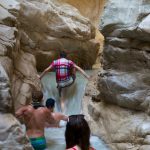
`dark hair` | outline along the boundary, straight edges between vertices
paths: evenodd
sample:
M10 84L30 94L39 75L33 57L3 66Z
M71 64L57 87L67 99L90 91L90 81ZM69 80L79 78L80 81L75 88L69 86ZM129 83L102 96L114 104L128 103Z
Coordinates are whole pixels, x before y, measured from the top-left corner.
M62 51L60 53L60 57L62 58L66 58L67 56L66 52Z
M32 102L32 105L34 109L37 109L41 107L43 107L45 106L40 103L42 102Z
M33 91L32 94L32 101L35 102L41 102L43 98L43 94L42 91Z
M55 100L52 98L48 98L46 102L46 107L49 108L49 107L53 108L55 105Z
M66 146L67 149L74 147L76 145L78 145L81 149L82 150L89 150L90 144L90 130L89 126L87 122L84 118L84 115L72 115L70 116L69 117L68 122L67 122L65 134Z

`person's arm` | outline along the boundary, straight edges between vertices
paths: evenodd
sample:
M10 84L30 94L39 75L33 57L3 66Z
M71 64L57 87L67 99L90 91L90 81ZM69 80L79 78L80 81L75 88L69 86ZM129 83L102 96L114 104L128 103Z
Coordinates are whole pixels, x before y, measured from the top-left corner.
M88 79L91 77L88 75L88 73L87 75L85 71L75 64L74 67L79 71Z
M41 74L39 77L40 79L48 72L52 69L52 65L51 65L45 69Z
M27 107L25 106L24 106L20 108L15 112L15 116L18 118L19 118L23 117L25 110L26 112Z
M55 113L55 116L59 119L57 120L61 121L59 120L68 121L68 116L65 115L61 113Z

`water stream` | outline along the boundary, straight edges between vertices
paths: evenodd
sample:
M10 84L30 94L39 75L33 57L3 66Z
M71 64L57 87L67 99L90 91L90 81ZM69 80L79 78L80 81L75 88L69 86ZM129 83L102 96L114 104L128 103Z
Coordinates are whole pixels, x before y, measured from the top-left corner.
M77 114L82 113L82 103L81 101L84 95L86 85L87 81L81 74L77 73L77 78L75 83L69 88L68 89L65 94L66 96L66 101L65 105L67 106L65 112L65 114L69 115L73 114ZM45 134L48 145L48 146L47 150L65 150L65 139L64 135L65 127L65 123L63 122L60 123L61 127L62 128L49 128L45 129ZM60 111L60 103L58 93L56 86L55 75L54 73L47 73L42 79L43 90L44 94L44 98L46 99L51 97L55 99L56 101L55 112ZM91 145L97 150L109 150L99 138L95 136L91 136L90 141L91 141ZM92 72L88 72L89 74Z

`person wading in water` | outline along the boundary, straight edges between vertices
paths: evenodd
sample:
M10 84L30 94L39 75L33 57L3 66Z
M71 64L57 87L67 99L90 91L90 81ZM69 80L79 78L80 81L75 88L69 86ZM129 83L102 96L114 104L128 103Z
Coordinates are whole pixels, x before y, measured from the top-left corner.
M56 73L56 78L57 86L59 93L61 105L61 109L63 113L64 111L64 106L65 108L64 104L65 100L63 91L73 84L76 78L76 77L75 73L77 69L79 71L88 79L90 78L89 75L86 74L85 71L75 64L73 61L66 59L67 55L64 51L61 51L60 54L60 58L56 60L55 60L51 63L49 67L48 67L43 71L39 77L40 79L48 72L54 69Z
M34 149L35 150L44 150L46 147L46 140L44 135L44 131L45 125L47 122L50 126L50 124L56 124L57 121L58 123L58 119L55 117L54 117L50 108L51 108L51 103L49 102L48 101L46 107L45 107L41 104L43 97L43 93L40 91L36 91L32 93L33 103L29 105L23 106L16 111L16 113L15 113L17 118L22 119L26 127L26 131L32 145ZM61 118L58 118L67 121L68 117L64 115L61 115Z

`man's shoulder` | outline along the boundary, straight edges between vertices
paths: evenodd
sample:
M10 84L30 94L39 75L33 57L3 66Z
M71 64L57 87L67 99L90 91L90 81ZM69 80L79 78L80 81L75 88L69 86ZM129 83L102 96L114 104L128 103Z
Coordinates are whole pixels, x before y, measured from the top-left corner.
M33 105L26 105L28 106L24 106L22 107L26 110L30 110L30 111L35 109L31 106Z
M48 109L45 107L40 107L36 109L35 108L36 112L43 113L48 112Z

